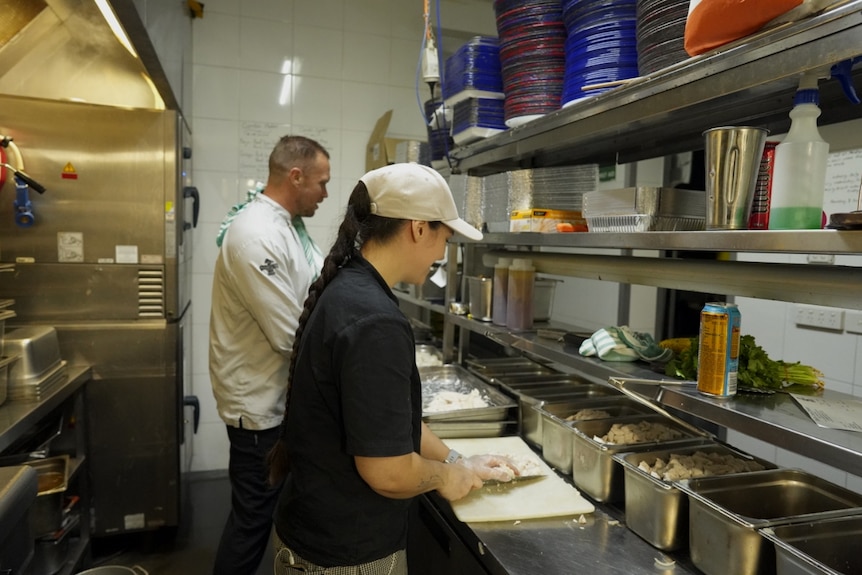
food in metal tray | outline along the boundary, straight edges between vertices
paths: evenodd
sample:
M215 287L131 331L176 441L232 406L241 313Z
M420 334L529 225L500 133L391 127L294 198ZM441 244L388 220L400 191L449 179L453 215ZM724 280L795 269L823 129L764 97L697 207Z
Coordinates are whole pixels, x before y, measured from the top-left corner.
M600 409L585 408L580 410L573 414L566 417L566 421L579 421L595 419L602 419L610 417L610 413L604 410Z
M487 407L491 405L486 399L482 397L478 389L474 389L468 393L462 393L454 391L440 391L435 394L424 408L425 412L430 413L466 409L471 409Z
M657 458L654 464L650 465L645 461L641 461L637 467L654 477L666 481L675 481L684 479L763 470L764 466L755 461L743 459L729 454L711 453L697 451L690 455L671 454L668 461Z
M417 348L416 353L416 363L417 367L427 367L444 365L438 354L430 352L424 349Z
M663 423L644 421L636 423L614 423L606 434L600 437L594 437L595 440L602 443L617 444L624 444L622 445L659 441L666 441L683 437L682 432Z

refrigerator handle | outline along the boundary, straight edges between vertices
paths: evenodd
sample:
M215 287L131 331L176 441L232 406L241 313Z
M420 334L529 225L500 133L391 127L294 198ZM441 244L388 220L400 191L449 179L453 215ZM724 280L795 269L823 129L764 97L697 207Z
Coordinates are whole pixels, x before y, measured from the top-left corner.
M196 433L198 429L200 418L200 405L198 397L193 395L184 397L183 406L193 406L193 432Z
M196 228L198 221L199 212L200 206L200 199L198 190L196 187L188 186L183 188L183 197L186 198L190 197L193 198L193 214L192 227Z

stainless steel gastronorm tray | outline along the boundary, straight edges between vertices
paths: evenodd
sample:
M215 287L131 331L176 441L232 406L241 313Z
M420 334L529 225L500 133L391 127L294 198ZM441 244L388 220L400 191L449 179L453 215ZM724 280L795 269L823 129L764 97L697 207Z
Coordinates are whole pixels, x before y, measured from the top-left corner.
M744 453L722 444L710 441L700 445L636 452L618 453L612 457L623 466L624 471L626 523L628 527L652 545L664 551L672 551L685 548L688 544L688 524L689 520L688 497L676 487L675 482L662 480L639 468L642 461L651 466L655 464L657 459L668 462L673 454L682 455L691 455L697 452L710 454L729 455L745 460L758 462L765 469L776 469L773 463Z
M541 444L543 457L548 463L567 475L572 472L573 430L574 421L567 421L566 418L584 409L604 410L610 419L636 415L653 414L647 407L621 395L617 396L590 396L571 399L563 403L551 403L535 406L534 409L538 410L540 421Z
M417 361L417 365L420 370L430 367L436 367L439 365L443 365L443 355L442 350L433 345L425 344L417 344L415 347L415 352L417 356L422 352L439 360L439 364L437 365L419 366Z
M549 389L537 390L530 390L529 394L518 394L519 412L519 429L522 436L527 442L537 447L542 448L543 430L543 419L538 408L549 405L566 404L575 401L585 401L605 399L605 394L601 392L597 394L592 393L592 389L586 393L576 385L570 384Z
M775 554L771 543L760 535L759 529L832 517L862 514L862 495L841 487L801 470L791 469L779 469L741 474L680 481L676 484L689 495L689 532L690 556L694 565L708 575L723 575L727 573L738 575L757 575L775 572Z
M503 389L517 398L519 406L519 418L522 434L534 445L541 446L542 436L542 421L540 415L532 409L533 406L549 402L557 402L564 400L583 399L616 396L621 395L615 390L605 386L585 382L579 379L561 379L556 382L549 382L526 384L516 387L508 387Z
M528 360L527 362L495 365L483 368L471 367L470 371L487 382L496 385L498 377L517 378L523 378L542 376L553 376L560 375L560 372L544 365L534 362Z
M628 451L644 451L668 446L685 445L702 442L703 437L695 435L689 430L670 419L658 414L649 414L608 419L579 421L571 423L574 434L572 441L572 477L576 486L598 501L605 502L618 502L624 500L624 478L622 468L613 458L613 454ZM629 444L614 444L602 443L593 437L605 435L615 423L637 423L643 421L664 424L683 433L681 438L667 441L658 441Z
M578 376L559 373L552 373L550 374L509 374L496 376L491 379L490 384L508 393L515 395L519 395L521 390L541 388L542 387L568 385L578 386L585 385L596 385Z
M442 421L428 421L428 426L437 436L443 439L452 438L475 438L500 437L507 434L507 428L514 428L517 422L511 421L471 421L446 420Z
M760 533L772 542L776 549L776 575L844 575L862 573L862 553L859 548L859 544L862 539L862 517L858 516L845 517L765 528Z
M514 409L517 405L515 401L509 397L472 374L464 367L452 364L442 366L425 368L419 371L422 382L423 404L423 418L426 422L451 420L472 421L499 421L506 420L510 409ZM442 391L448 391L465 394L470 394L473 390L477 390L482 398L486 400L489 406L480 408L456 409L439 412L425 412L424 409L433 399L436 394Z
M506 356L504 357L480 358L471 357L465 360L465 365L472 371L479 372L483 370L494 370L501 367L509 366L542 365L546 362L540 359L534 359L523 356Z

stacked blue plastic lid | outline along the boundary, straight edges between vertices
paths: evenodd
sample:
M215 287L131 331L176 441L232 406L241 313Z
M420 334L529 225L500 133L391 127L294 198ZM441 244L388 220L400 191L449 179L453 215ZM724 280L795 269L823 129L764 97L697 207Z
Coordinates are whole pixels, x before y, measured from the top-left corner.
M433 166L435 162L441 161L447 157L449 149L453 146L450 143L450 130L448 125L436 128L426 125L431 161ZM424 108L425 116L428 120L433 116L435 112L443 103L440 99L432 99L424 102Z
M563 18L567 34L565 45L565 72L562 104L566 105L611 89L607 87L584 91L584 86L618 81L638 76L638 65L636 35L636 0L563 0L562 5Z
M637 34L638 66L640 75L647 75L686 59L689 57L684 48L684 34L689 5L689 0L637 0Z
M504 101L500 99L488 98L469 98L455 103L453 107L453 124L452 133L455 144L459 145L491 136L507 129L504 119Z
M508 127L517 126L559 108L565 62L564 46L566 33L562 20L560 0L495 0L494 5L500 48L500 57L505 98L504 109L505 122Z
M487 93L503 94L503 87L499 43L496 37L476 36L463 45L445 62L444 79L442 86L443 98L448 101L460 93L473 91Z

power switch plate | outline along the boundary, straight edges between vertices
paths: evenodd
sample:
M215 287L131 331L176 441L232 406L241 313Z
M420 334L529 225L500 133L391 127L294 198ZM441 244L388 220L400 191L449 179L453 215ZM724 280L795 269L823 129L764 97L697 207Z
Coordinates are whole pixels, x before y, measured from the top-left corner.
M834 264L835 260L835 256L832 254L807 254L807 262L810 264L814 264L829 265Z
M802 326L839 331L843 331L844 314L844 310L829 307L802 305L797 305L795 322L797 326Z
M850 333L862 334L862 311L847 311L845 317L845 330Z

